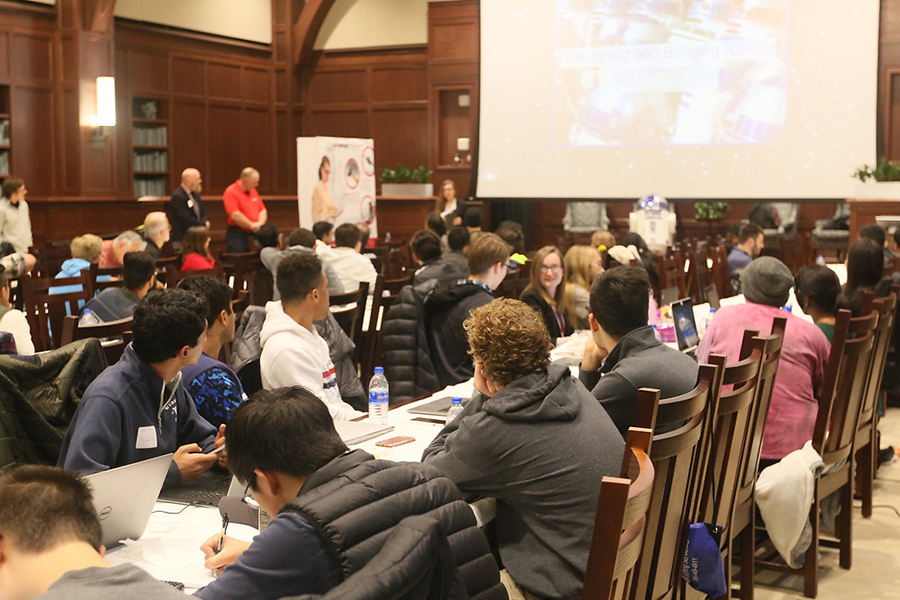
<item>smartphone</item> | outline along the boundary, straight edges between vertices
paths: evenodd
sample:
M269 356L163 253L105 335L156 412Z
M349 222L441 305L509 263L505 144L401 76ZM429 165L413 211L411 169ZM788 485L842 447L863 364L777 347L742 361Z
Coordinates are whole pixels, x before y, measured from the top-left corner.
M399 446L415 441L415 438L410 436L396 436L391 438L390 438L376 442L376 446L391 448Z
M224 450L225 450L226 446L224 443L223 445L209 452L208 454L218 454Z

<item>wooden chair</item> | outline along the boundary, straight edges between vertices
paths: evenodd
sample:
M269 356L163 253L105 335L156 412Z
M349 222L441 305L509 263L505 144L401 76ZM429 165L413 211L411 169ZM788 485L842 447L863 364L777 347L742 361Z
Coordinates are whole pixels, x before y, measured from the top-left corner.
M662 259L657 261L659 273L660 285L660 289L674 288L678 288L678 297L683 298L687 296L687 288L684 270L684 263L679 252L675 252L672 257Z
M757 561L757 564L767 568L799 574L804 577L804 595L813 599L817 596L819 544L838 547L840 551L839 563L841 568L849 569L852 561L852 512L854 460L853 450L859 414L867 383L879 314L874 310L867 315L851 318L849 310L841 309L838 313L812 440L812 445L825 464L824 474L815 478L812 504L809 515L812 531L812 540L806 553L803 568L795 570L780 562ZM835 523L836 541L820 539L820 511L822 499L834 493L839 493L841 509Z
M234 290L250 290L250 302L255 305L259 303L256 281L258 273L262 266L259 256L259 251L246 253L230 253L222 252L216 266L223 268L225 277L230 281Z
M744 600L752 600L754 591L755 561L755 532L756 516L755 489L764 433L775 379L780 359L787 319L783 317L778 317L773 320L771 335L763 339L761 364L750 416L751 420L741 453L741 468L739 472L729 540L733 551L735 539L740 538L740 597ZM753 350L752 341L760 335L758 331L745 331L739 358L743 360L749 357Z
M175 268L170 268L167 273L167 278L166 285L169 287L176 287L181 280L191 276L210 276L225 279L226 274L221 264L217 263L214 268L201 270L183 270ZM234 288L235 292L241 291L243 288Z
M723 245L718 245L711 251L711 257L713 262L712 273L712 280L715 284L720 298L730 297L734 295L734 290L731 280L730 269L728 265L726 247Z
M530 282L530 278L521 276L521 271L524 269L520 269L514 274L509 272L494 293L495 297L500 298L506 298L519 299L527 286Z
M123 267L100 268L96 263L92 263L90 267L90 274L94 292L97 293L111 287L124 287L125 283L123 276ZM98 280L101 276L104 280Z
M132 328L133 317L93 325L79 326L79 318L75 316L66 316L64 319L61 340L61 347L74 341L91 337L101 339L102 346L108 365L115 364L121 357L127 343L123 337L126 332L130 332ZM105 338L119 338L114 340L103 341Z
M26 318L30 327L36 351L43 351L58 348L60 344L64 318L67 314L78 315L83 304L93 297L92 283L89 269L84 269L78 276L66 278L38 278L28 275L18 278L22 289ZM80 286L81 290L57 294L50 294L49 289L63 286Z
M330 295L330 307L348 305L352 304L354 306L341 310L331 311L340 326L357 347L355 362L358 362L362 335L362 328L367 302L369 282L360 282L357 290L347 293Z
M708 265L708 253L705 246L700 249L695 250L690 256L690 263L688 269L688 293L695 305L704 303L708 301L706 295L706 286L712 282L712 274Z
M157 276L157 280L167 287L175 287L177 284L177 273L181 264L181 256L172 256L156 259ZM173 283L169 283L169 279L176 279Z
M687 524L696 520L700 493L708 456L712 419L717 410L718 393L721 385L721 370L713 365L700 365L698 385L687 394L659 401L659 391L643 388L638 391L635 426L654 431L650 455L656 473L641 553L635 573L631 596L635 599L661 600L679 597L684 584L681 574L681 561L686 541Z
M878 447L877 424L878 420L877 401L881 391L881 383L896 316L897 301L900 294L900 285L892 285L889 296L873 299L874 294L867 293L864 297L861 312L866 315L874 309L879 312L879 320L875 335L872 365L860 413L855 443L857 466L857 488L862 500L862 516L869 519L872 515L873 493L873 483L878 462L877 457Z
M61 270L62 265L67 259L71 258L70 247L70 241L58 241L49 243L35 251L36 265L32 275L43 277L55 277Z
M374 367L381 364L383 357L383 341L381 329L384 318L398 296L402 288L411 284L412 275L398 279L387 279L379 274L373 293L368 326L362 338L362 350L360 356L360 379L366 383L374 372Z
M585 574L582 600L627 598L631 587L633 570L639 556L654 479L654 467L648 455L653 433L648 429L631 428L628 433L622 468L622 478L606 477L602 479L588 560Z
M751 355L732 364L726 364L727 357L720 355L710 355L709 362L719 367L722 372L722 389L714 422L712 443L699 512L701 521L724 526L721 545L727 583L731 581L732 535L732 523L741 475L746 470L744 461L749 460L749 453L744 453L745 442L752 433L754 422L752 418L753 408L766 340L756 337L751 340Z

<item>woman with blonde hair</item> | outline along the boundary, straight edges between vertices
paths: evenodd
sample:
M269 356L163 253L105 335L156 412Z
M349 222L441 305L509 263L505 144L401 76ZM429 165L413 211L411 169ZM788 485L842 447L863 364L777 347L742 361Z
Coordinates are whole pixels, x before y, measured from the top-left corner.
M210 236L208 228L204 226L194 226L187 229L182 242L182 270L208 270L215 268L215 260L209 253Z
M441 183L440 191L437 199L435 209L440 215L444 219L447 231L454 226L462 224L462 217L466 210L465 202L456 198L455 185L452 180L448 179Z
M588 323L590 290L591 283L598 275L604 272L601 255L596 248L584 245L574 245L565 253L564 260L568 303L567 310L572 319L573 325L576 330L589 329Z
M575 331L568 317L566 286L564 282L566 273L561 252L554 246L545 246L536 252L532 260L530 282L523 292L521 300L539 312L544 321L551 339L555 342L560 337L570 335Z

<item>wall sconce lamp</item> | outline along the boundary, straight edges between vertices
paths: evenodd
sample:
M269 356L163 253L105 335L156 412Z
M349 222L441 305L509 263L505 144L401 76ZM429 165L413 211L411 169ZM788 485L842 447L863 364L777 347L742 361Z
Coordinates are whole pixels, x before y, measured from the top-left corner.
M107 139L108 133L103 128L116 126L115 77L108 76L96 77L97 109L96 115L91 118L92 132L92 139L96 141Z

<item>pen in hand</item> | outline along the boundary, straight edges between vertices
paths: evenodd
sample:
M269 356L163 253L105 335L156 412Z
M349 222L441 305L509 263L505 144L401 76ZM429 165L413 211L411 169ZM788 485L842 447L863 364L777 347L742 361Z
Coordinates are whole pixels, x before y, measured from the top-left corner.
M227 532L227 528L229 523L229 518L227 513L222 516L222 525L221 534L218 542L217 549L217 554L221 553L223 549L224 541ZM217 576L218 572L218 569L213 569L212 572L213 576Z

